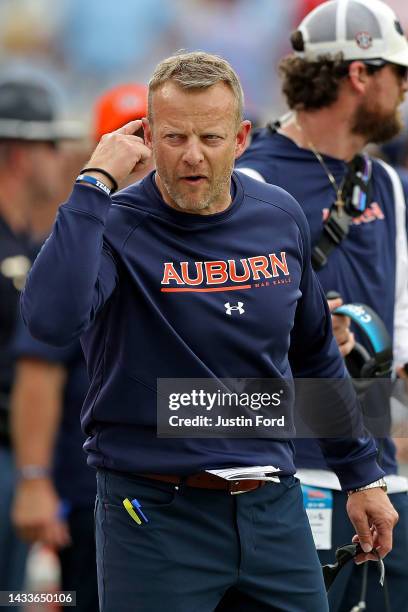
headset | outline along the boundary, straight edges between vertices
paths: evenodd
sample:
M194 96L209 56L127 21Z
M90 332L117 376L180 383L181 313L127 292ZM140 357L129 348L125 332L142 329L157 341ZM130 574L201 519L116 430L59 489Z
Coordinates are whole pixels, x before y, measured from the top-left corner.
M359 554L363 553L362 549L359 544L352 543L338 548L335 553L335 563L323 565L322 568L326 591L328 592L339 572L345 565ZM391 608L388 590L385 580L385 566L377 551L373 549L372 553L377 557L377 563L380 575L379 582L384 590L384 594L385 612L391 612ZM362 612L366 610L367 576L368 561L366 561L363 568L363 582L361 591L359 601L349 612Z
M392 340L382 320L372 308L362 303L349 303L341 306L334 310L332 314L347 316L352 320L367 342L368 350L360 343L356 342L355 346L345 359L347 369L353 380L357 392L364 392L376 378L390 378L392 371L393 353ZM327 294L327 299L334 299L340 297L338 293L332 291Z

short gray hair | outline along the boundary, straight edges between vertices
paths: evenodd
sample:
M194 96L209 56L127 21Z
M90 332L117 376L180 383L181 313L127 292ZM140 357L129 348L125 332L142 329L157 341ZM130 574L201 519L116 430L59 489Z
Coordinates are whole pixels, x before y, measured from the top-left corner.
M244 98L243 91L238 76L229 63L219 56L200 51L187 53L181 52L167 58L158 64L149 82L148 107L148 116L151 121L152 96L155 91L168 81L174 81L181 89L205 89L222 82L229 86L235 97L237 106L237 117L240 122L243 117Z

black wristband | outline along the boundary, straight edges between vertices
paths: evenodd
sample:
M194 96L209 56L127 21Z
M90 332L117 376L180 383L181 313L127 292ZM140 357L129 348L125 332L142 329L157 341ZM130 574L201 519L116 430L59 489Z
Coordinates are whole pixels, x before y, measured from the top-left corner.
M101 168L94 168L86 167L88 168L83 168L80 172L80 174L84 174L87 172L98 172L103 175L111 181L113 186L111 190L111 195L118 190L118 184L117 182L111 174L107 171Z

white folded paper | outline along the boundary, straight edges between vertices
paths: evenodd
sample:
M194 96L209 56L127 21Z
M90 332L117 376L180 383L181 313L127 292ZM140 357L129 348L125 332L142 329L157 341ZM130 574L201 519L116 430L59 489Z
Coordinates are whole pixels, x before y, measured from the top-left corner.
M273 466L252 466L250 467L243 467L209 470L205 471L228 481L251 479L269 481L279 483L280 481L279 477L275 475L282 470Z

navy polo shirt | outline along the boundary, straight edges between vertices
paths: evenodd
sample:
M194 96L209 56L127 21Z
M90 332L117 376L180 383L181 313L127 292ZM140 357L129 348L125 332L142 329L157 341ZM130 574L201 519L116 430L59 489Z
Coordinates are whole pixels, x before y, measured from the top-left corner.
M15 330L20 293L32 261L30 243L27 234L15 234L0 215L0 444L9 446L9 427L8 422L9 398L14 372L14 360L12 352L12 342Z
M15 234L2 217L0 217L0 392L8 395L11 387L13 376L13 362L11 346L16 323L16 318L19 306L19 300L20 292L24 284L26 276L31 266L31 251L29 239L26 234Z

